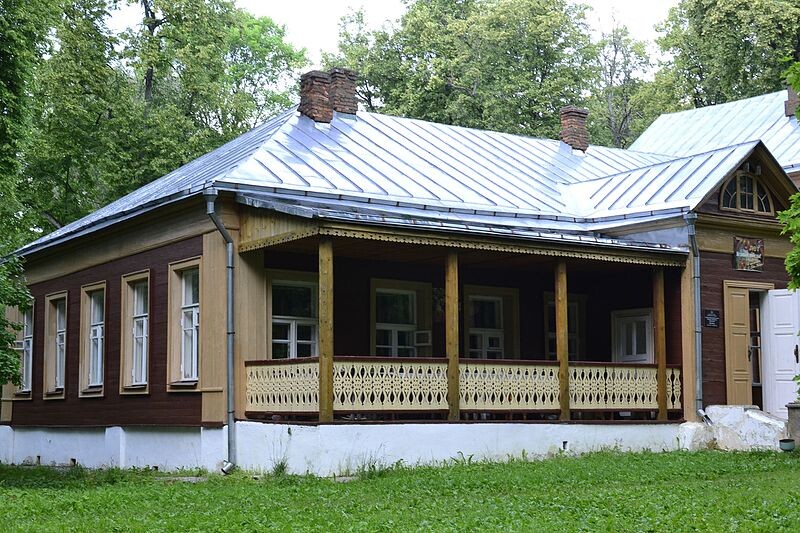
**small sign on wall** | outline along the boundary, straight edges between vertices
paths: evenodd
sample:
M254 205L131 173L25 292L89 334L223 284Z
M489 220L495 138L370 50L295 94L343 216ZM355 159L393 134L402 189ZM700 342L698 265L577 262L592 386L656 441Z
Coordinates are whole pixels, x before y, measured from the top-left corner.
M716 309L703 309L703 319L705 327L714 328L719 328L720 324L720 311Z
M761 272L763 269L764 243L764 239L750 238L734 237L734 269L742 271L750 271Z

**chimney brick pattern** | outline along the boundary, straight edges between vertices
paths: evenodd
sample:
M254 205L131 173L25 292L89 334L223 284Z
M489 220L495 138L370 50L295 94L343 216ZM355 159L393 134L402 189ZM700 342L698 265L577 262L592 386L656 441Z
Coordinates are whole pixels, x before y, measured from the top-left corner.
M341 113L352 114L356 114L358 109L358 103L356 97L356 86L358 75L356 71L344 68L332 68L329 72L331 81L330 98L333 110Z
M787 99L785 103L785 116L790 117L794 116L797 112L798 106L800 103L800 99L797 93L794 88L790 87L788 89L788 95Z
M561 128L561 140L576 150L585 151L589 145L589 138L586 123L588 115L588 109L581 108L570 105L564 107L560 110Z
M333 108L331 104L330 94L331 86L331 77L329 73L323 71L316 70L305 73L301 76L299 112L317 122L330 123L333 118Z

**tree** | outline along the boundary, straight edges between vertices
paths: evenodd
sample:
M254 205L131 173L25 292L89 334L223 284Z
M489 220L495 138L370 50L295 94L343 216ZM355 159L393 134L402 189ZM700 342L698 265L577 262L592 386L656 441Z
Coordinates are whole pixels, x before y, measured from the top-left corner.
M791 203L790 208L777 214L780 221L784 226L781 234L788 234L793 245L793 249L788 253L785 261L785 265L790 278L789 288L795 289L800 288L800 193L795 193L791 198ZM785 73L787 82L797 91L800 92L800 62L795 62Z
M670 10L669 16L661 28L664 35L658 40L662 50L674 56L671 65L682 91L691 95L694 106L701 107L776 91L782 88L787 58L800 62L800 0L682 0L678 6Z
M594 52L584 20L585 8L562 0L418 0L409 6L398 27L365 32L361 15L356 14L343 22L338 55L326 58L327 65L338 63L360 71L364 75L358 93L366 106L383 112L451 124L536 136L557 136L559 129L559 109L566 104L581 104L596 74L593 64Z

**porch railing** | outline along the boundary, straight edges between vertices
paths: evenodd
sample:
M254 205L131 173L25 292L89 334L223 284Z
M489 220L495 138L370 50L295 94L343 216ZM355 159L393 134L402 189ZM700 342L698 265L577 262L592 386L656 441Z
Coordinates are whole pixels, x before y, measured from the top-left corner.
M333 411L354 413L377 412L430 412L447 410L447 363L446 359L426 358L335 357L333 367ZM466 411L558 411L560 405L558 363L517 360L460 360L459 365L459 408ZM574 362L569 365L569 393L570 407L575 410L658 410L657 366L603 363ZM247 361L246 410L252 412L283 414L313 414L319 410L319 362L317 358L306 359ZM682 409L680 368L672 366L667 368L666 383L667 408L672 411Z

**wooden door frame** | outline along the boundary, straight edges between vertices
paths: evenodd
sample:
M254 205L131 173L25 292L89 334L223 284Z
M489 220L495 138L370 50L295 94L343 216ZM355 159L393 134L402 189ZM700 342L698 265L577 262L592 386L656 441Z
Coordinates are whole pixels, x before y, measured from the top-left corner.
M732 384L732 375L730 362L732 358L731 348L729 344L729 338L731 331L731 326L728 315L728 311L730 306L728 293L730 288L745 289L749 291L767 291L772 290L776 287L774 283L748 281L744 280L723 280L723 287L724 326L725 358L725 373L726 395L726 403L730 403L730 391ZM748 311L748 321L749 319L749 309ZM750 377L752 383L752 374Z

